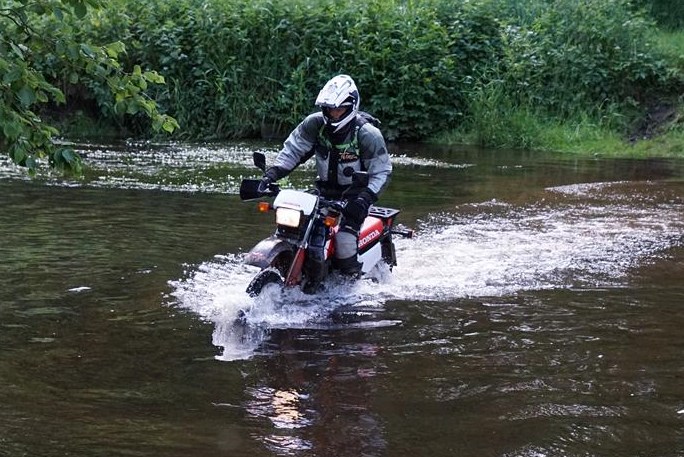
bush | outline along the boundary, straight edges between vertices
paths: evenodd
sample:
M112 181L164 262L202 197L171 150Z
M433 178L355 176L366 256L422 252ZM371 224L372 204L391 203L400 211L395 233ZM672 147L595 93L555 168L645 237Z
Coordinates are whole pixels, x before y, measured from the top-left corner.
M464 3L447 0L365 0L113 0L80 32L98 42L124 41L128 52L128 64L158 69L168 83L152 92L157 102L180 122L184 138L218 139L259 136L263 130L284 134L314 109L313 104L320 87L336 73L349 73L361 88L362 108L379 117L388 139L423 139L464 122L481 126L494 115L503 123L510 112L563 118L591 115L606 122L624 122L626 112L639 109L649 97L681 91L681 76L649 46L653 24L626 0L473 0Z
M408 3L391 0L371 0L361 3L351 0L262 0L206 1L184 0L115 0L94 20L88 33L103 41L119 38L127 44L130 61L161 71L169 85L157 94L157 100L182 124L185 137L221 138L257 135L263 126L283 132L288 130L314 109L313 104L317 92L328 79L338 73L350 73L360 87L363 108L381 118L386 135L390 138L418 139L448 127L461 117L463 108L458 86L473 64L501 54L498 23L476 9L446 1Z
M529 8L520 11L519 5L503 1L494 3L493 8L504 25L502 35L505 52L503 58L479 69L474 79L468 81L464 88L467 110L465 127L477 132L477 142L481 144L522 148L531 148L530 139L535 136L533 119L583 124L591 123L602 129L624 132L653 102L681 91L682 79L672 60L668 61L652 47L653 25L649 19L631 10L628 2L620 0L608 2L601 0L556 0L547 2L531 0ZM548 122L542 122L541 131Z

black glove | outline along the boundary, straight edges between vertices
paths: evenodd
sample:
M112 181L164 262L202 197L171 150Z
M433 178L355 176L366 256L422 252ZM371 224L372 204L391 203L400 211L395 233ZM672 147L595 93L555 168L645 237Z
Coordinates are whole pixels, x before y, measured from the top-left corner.
M272 167L267 170L262 178L257 189L258 193L262 194L266 193L270 191L270 185L275 182L276 182L279 176L276 168Z
M355 197L348 201L342 212L344 216L351 224L361 226L368 214L369 208L375 199L371 191L364 190Z
M268 192L271 184L274 182L269 176L263 176L261 179L257 189L257 193L260 194L264 194Z

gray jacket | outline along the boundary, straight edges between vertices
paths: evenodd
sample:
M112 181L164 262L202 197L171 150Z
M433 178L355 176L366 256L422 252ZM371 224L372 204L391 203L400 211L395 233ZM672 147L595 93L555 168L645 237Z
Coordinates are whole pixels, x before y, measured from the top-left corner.
M347 188L351 183L351 176L344 176L344 170L349 167L356 171L367 171L369 176L368 189L377 197L387 185L392 171L392 166L386 144L380 130L369 122L364 122L360 114L343 140L333 145L325 132L325 119L320 111L308 116L296 127L285 141L283 148L276 157L274 165L279 169L279 177L283 177L309 158L311 154L315 155L318 178L325 185L340 188Z

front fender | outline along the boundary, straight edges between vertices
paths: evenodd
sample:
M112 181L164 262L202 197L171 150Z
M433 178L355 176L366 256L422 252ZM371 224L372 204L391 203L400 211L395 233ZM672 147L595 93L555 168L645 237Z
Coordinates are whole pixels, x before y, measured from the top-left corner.
M273 236L262 240L250 250L245 257L244 261L246 264L256 266L263 269L271 266L276 258L283 252L293 252L293 246L289 243L273 235Z

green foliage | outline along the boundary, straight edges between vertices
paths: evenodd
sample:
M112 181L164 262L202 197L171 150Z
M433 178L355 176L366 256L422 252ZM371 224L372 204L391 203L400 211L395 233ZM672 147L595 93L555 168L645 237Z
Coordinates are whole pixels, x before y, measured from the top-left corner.
M684 29L680 30L674 31L661 30L656 34L654 39L657 50L665 56L668 61L678 68L680 73L684 73Z
M626 1L583 0L577 1L555 0L529 24L524 26L509 25L503 32L507 45L507 55L501 67L505 72L502 76L510 90L520 97L520 101L547 108L550 112L560 115L571 115L578 111L599 111L608 104L632 104L642 102L653 93L673 89L667 85L676 83L665 61L652 51L649 39L650 25L644 18L629 12Z
M141 112L151 119L154 129L172 131L178 126L174 119L159 112L155 101L146 96L144 92L148 84L163 84L163 78L155 72L143 72L138 66L128 73L122 69L118 58L126 52L123 43L119 42L96 46L74 39L77 34L74 27L87 16L88 9L102 6L100 0L39 0L31 1L9 1L0 11L0 103L0 145L16 163L34 172L41 158L47 157L50 166L66 171L81 173L81 158L71 150L56 146L54 139L58 132L55 128L43 122L38 110L48 104L63 104L68 101L63 88L73 86L95 84L106 86L114 101L112 108L115 113L133 114Z
M547 128L565 122L622 132L655 100L680 94L684 86L681 61L655 44L654 24L644 11L627 0L393 0L112 0L82 17L54 13L40 15L40 29L45 36L57 36L67 28L73 43L118 43L114 45L42 50L32 64L53 87L71 88L65 92L14 85L15 102L34 105L44 98L57 102L61 95L83 101L94 100L99 119L134 132L146 132L150 127L171 130L176 126L171 118L156 117L156 106L175 117L184 128L178 133L185 139L222 139L286 133L312 110L317 91L333 75L344 72L353 76L361 90L362 108L381 118L387 138L419 140L456 127L480 144L530 148ZM73 51L85 71L73 72L74 64L54 66L54 62L68 62ZM74 11L80 0L49 3L71 6ZM159 73L143 71L143 67L157 69ZM7 127L11 135L17 127Z
M169 84L156 97L185 127L183 133L188 138L224 138L256 135L264 126L286 132L312 110L315 96L326 80L338 73L350 73L360 86L363 108L382 118L384 130L390 138L422 138L457 121L462 111L457 81L470 71L472 63L501 53L497 22L472 7L445 1L421 2L402 2L391 0L370 0L362 3L352 0L258 0L212 1L174 0L115 0L98 16L98 25L87 31L103 41L119 36L127 45L130 57L144 65L159 69Z
M625 0L484 0L465 2L442 0L403 1L399 0L318 0L114 0L91 21L85 35L104 42L119 38L127 45L128 57L144 66L159 69L169 83L154 91L155 99L180 121L186 139L257 136L263 130L285 133L313 109L313 99L326 79L343 72L352 75L361 89L363 107L383 120L383 131L389 139L422 139L463 122L473 127L493 132L493 116L505 127L511 111L562 118L589 115L618 129L628 122L615 112L638 112L644 101L655 94L676 92L682 79L650 46L652 24Z
M642 8L658 22L661 26L671 29L679 29L684 28L684 3L680 0L633 0L632 5L636 8Z
M600 132L610 131L625 134L636 118L643 115L647 107L680 93L684 86L681 70L677 69L676 60L656 50L652 24L647 18L631 10L628 2L620 0L607 1L599 0L529 0L529 7L521 10L511 2L493 2L489 5L501 20L505 53L503 57L477 69L473 78L465 79L462 84L467 113L459 135L468 130L472 142L492 146L523 148L545 148L548 143L544 137L558 123L579 126L578 131L588 134L590 125Z

